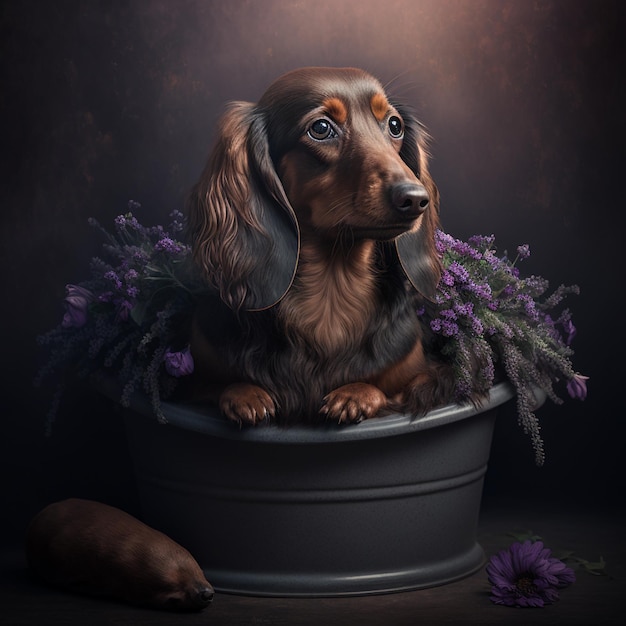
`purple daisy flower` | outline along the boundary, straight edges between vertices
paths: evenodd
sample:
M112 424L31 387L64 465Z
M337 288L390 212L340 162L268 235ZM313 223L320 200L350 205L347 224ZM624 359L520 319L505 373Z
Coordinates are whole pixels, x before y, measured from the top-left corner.
M491 600L495 603L507 606L540 607L554 602L559 599L558 589L565 587L575 581L574 571L561 561L551 556L551 552L541 541L533 542L529 540L522 543L518 541L491 558L487 566L488 579L492 585Z

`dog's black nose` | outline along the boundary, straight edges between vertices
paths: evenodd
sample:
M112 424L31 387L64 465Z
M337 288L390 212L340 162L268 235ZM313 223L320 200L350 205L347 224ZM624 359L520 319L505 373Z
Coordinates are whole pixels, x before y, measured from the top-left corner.
M413 183L396 183L390 188L391 198L391 202L394 209L408 217L417 217L425 211L429 203L429 196L427 190L421 185Z
M208 604L212 602L214 596L214 592L212 588L207 587L200 590L198 594L198 599L200 604Z

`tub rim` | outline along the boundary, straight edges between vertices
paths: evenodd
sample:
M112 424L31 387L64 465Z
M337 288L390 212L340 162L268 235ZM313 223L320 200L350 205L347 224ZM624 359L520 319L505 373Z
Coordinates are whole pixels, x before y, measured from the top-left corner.
M515 395L514 386L505 381L492 386L487 396L478 407L471 403L451 404L434 409L423 416L414 417L408 414L396 413L363 421L357 424L340 424L328 423L309 425L296 424L292 426L270 424L240 427L224 418L215 406L162 401L161 406L167 425L173 426L205 435L262 444L322 444L348 442L396 436L426 430L456 422L493 409L512 399ZM121 388L119 381L110 377L98 376L94 382L95 388L114 401L120 402ZM129 409L157 421L149 399L144 394L136 393L131 396ZM535 389L536 406L542 405L546 394L540 389Z

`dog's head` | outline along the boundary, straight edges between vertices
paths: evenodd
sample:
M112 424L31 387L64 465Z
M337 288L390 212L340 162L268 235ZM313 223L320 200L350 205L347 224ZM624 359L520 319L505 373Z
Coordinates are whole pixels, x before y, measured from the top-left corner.
M413 286L427 298L433 295L441 272L434 246L434 232L438 222L438 192L427 170L426 134L420 123L404 108L389 101L380 83L365 71L349 68L305 68L283 75L270 86L257 104L234 103L221 122L219 138L208 164L190 199L190 224L195 259L232 308L260 309L272 306L287 292L295 276L301 239L328 241L368 239L395 242L398 259Z

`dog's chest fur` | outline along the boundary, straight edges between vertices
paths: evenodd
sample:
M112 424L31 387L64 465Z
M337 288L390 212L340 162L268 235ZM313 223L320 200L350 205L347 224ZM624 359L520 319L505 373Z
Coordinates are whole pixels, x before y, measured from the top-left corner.
M287 335L294 338L298 344L303 340L324 359L356 349L362 340L374 316L378 298L377 274L374 267L374 242L368 242L345 254L341 247L326 254L320 253L320 246L302 246L297 276L291 289L277 307L277 316Z
M239 340L229 346L232 367L245 379L262 386L277 399L282 417L292 420L295 412L307 418L317 414L323 397L333 389L350 382L364 382L372 379L411 351L420 334L414 292L408 288L404 277L395 264L386 264L383 257L370 253L370 262L338 267L326 266L327 272L318 264L304 264L291 290L274 310L247 313Z

